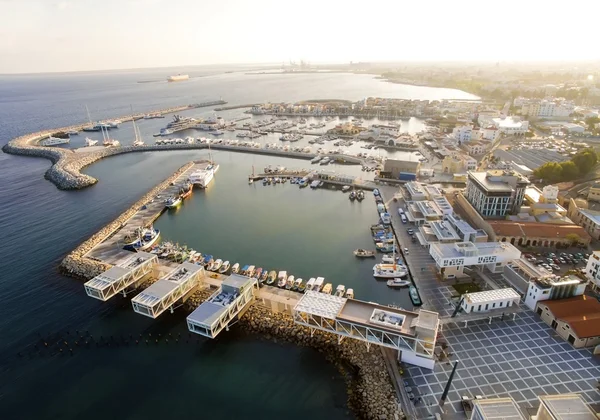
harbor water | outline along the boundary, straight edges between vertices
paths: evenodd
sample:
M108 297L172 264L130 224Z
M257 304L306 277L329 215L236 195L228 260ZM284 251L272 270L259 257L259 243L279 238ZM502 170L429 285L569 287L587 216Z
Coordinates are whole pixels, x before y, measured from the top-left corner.
M81 282L58 275L56 267L63 256L127 208L133 201L188 160L205 157L207 151L124 154L98 163L85 171L101 181L91 188L74 192L60 191L42 178L50 161L0 154L0 196L0 230L2 234L0 268L0 332L0 417L9 418L103 419L109 416L126 419L185 417L199 413L213 419L244 418L320 418L349 419L343 379L316 351L275 343L233 329L215 341L188 338L182 310L153 321L132 313L130 300L119 297L105 304L86 297ZM268 164L301 167L310 163L218 151L214 157L222 167L208 191L196 191L178 212L165 214L156 222L167 238L229 260L274 269L283 269L303 278L319 275L334 283L353 287L359 299L394 302L387 288L370 277L371 262L355 261L352 249L372 245L367 227L378 217L370 195L361 203L352 203L339 191L300 189L289 184L266 187L246 184L253 165L259 169ZM295 79L278 75L211 74L179 84L136 82L157 76L156 72L112 72L96 74L0 76L0 144L23 133L86 121L84 104L88 104L94 120L128 114L130 104L139 112L222 97L231 103L301 100L326 96L355 100L367 96L436 98L470 96L460 92L387 84L369 77L349 75L303 75ZM44 349L44 344L63 340L74 346L72 355ZM87 348L74 337L89 334L113 345ZM178 342L152 344L151 335L182 337ZM361 171L355 167L331 167L338 172ZM130 337L140 337L140 345L122 344ZM114 135L125 144L133 140L118 131ZM146 137L155 127L148 126L143 133Z

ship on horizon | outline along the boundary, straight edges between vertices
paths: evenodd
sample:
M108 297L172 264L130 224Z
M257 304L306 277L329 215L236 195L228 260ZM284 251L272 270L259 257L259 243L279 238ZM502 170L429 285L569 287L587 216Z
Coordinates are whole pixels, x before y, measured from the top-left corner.
M184 81L189 79L189 75L185 74L180 74L173 76L169 76L167 79L168 82L171 82Z

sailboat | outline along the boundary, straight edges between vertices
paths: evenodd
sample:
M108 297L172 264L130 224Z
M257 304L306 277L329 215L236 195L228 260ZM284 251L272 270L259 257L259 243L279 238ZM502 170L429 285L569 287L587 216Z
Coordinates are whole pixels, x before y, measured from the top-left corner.
M143 146L144 142L141 137L141 132L140 134L139 129L136 124L133 112L133 108L131 106L132 114L132 121L134 130L135 140L133 143L133 146Z
M408 273L407 269L402 265L398 265L395 261L395 247L394 245L393 254L393 264L387 264L383 263L377 264L373 266L373 276L376 278L394 279L399 278L401 279L407 275Z
M108 133L108 129L103 125L102 124L101 129L103 137L103 145L107 147L116 147L120 145L120 141L113 139L111 139Z

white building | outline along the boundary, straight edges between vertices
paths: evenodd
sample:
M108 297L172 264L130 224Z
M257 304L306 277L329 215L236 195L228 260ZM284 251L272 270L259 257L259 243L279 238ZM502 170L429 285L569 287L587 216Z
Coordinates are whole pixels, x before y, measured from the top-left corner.
M537 99L532 99L525 101L519 101L521 104L521 115L537 118L562 118L567 117L575 111L575 103L559 98L557 99L545 99L541 100Z
M514 400L510 397L500 398L490 398L486 397L481 399L473 399L473 411L469 420L526 420L521 411Z
M600 211L578 208L569 208L568 217L574 222L580 226L582 226L591 237L598 240L600 239Z
M503 218L508 214L517 214L523 202L526 187L529 185L529 181L521 175L513 171L494 170L490 170L486 172L468 172L468 177L465 196L470 203L483 217L498 218Z
M594 251L588 259L585 271L586 271L586 275L595 288L600 288L600 251Z
M515 247L509 243L503 242L459 242L450 244L431 244L429 251L436 264L438 271L442 274L443 278L454 278L463 275L464 266L484 266L494 273L502 272L505 265L511 261L520 258L521 252Z
M494 125L497 127L501 134L508 135L524 135L528 131L529 127L529 122L518 119L520 118L510 117L504 118L495 118L492 120Z
M487 149L487 144L483 142L479 141L472 141L462 146L465 151L470 155L480 155L484 153Z
M482 139L490 141L495 141L500 135L500 131L493 125L488 125L486 126L480 130L481 136Z
M525 303L530 309L535 310L538 302L546 300L559 299L582 295L585 289L585 283L575 276L571 275L565 277L549 276L530 281L525 297Z
M409 194L412 201L419 201L426 200L427 196L423 185L417 182L412 181L405 184L405 186Z
M584 401L580 395L576 394L559 394L557 395L542 395L538 396L540 403L537 413L530 418L533 420L596 420L598 418Z
M453 133L452 134L455 140L460 142L462 143L466 142L470 142L472 138L472 126L468 125L463 125L465 126L458 126L453 129Z
M505 289L491 290L464 294L462 299L461 308L465 313L482 312L487 312L496 309L501 309L511 307L513 304L517 306L520 300L520 296L513 288L503 288Z

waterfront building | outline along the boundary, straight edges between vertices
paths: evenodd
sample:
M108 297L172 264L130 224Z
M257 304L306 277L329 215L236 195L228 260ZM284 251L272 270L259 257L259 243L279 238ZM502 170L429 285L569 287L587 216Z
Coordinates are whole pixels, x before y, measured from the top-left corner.
M529 184L528 180L519 174L513 171L491 170L485 172L476 172L472 171L468 172L468 177L466 191L466 198L482 217L486 218L503 218L508 214L517 214L523 202L525 189Z
M513 288L506 288L502 289L492 290L470 293L465 293L462 297L460 306L464 313L471 313L492 311L496 309L505 309L514 305L518 305L520 300L520 296Z
M477 166L477 161L472 157L462 153L455 152L443 158L442 165L442 169L444 173L454 174L455 173L462 173L476 170Z
M406 207L406 214L408 221L420 225L428 222L441 220L446 215L450 215L454 212L452 206L444 196L437 197L434 197L433 200L408 201Z
M539 395L540 404L536 414L532 416L532 420L596 420L599 418L583 400L579 394L569 394L547 395Z
M516 403L512 398L508 397L502 398L486 398L480 399L478 398L473 400L473 410L471 414L470 420L526 420Z
M488 236L484 231L472 228L468 223L461 219L456 215L452 213L444 214L444 220L430 221L420 226L416 236L420 244L424 246L429 246L433 243L473 242L487 242Z
M453 213L445 216L445 219L458 234L461 242L487 242L489 238L487 233L481 229L477 229L473 227L468 223L457 215L458 214Z
M400 177L400 174L417 174L419 171L420 163L419 161L405 160L390 159L386 159L384 165L383 173L384 172L389 175L390 178L397 179Z
M600 182L596 182L590 186L587 197L588 201L593 201L600 202Z
M537 303L536 312L540 316L542 320L557 332L557 334L574 346L575 348L592 347L600 344L600 302L594 297L583 295L578 295L567 299L547 300L541 301Z
M442 276L442 278L456 278L464 275L463 271L465 267L480 266L487 267L492 273L501 273L506 264L516 259L520 258L521 252L511 244L500 242L459 242L450 244L436 243L430 245L429 252L436 264L438 271Z
M593 287L596 289L600 288L600 251L593 251L593 252L588 259L587 264L585 269L586 275Z

